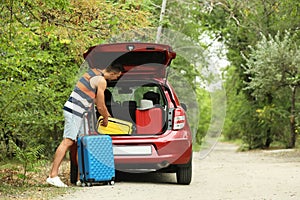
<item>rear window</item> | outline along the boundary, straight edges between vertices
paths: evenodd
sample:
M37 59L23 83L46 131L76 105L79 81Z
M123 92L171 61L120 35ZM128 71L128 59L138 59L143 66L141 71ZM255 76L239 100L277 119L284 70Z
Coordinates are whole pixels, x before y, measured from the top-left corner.
M112 96L114 102L116 102L121 105L125 102L128 101L135 101L138 108L140 105L140 100L143 99L145 94L151 92L156 94L160 97L158 97L159 101L155 103L162 105L163 106L166 104L161 92L161 90L158 85L149 84L143 85L127 85L123 83L124 84L120 83L117 85L106 88L111 92Z

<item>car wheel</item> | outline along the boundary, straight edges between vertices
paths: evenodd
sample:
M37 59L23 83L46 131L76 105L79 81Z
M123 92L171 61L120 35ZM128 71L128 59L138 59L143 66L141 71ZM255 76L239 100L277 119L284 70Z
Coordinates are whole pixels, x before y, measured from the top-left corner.
M70 181L72 184L76 184L78 177L78 166L76 161L77 151L77 144L74 148L74 146L71 147L69 154L70 152Z
M70 181L72 184L76 184L78 175L78 168L76 164L70 160Z
M192 177L192 162L191 162L186 166L179 166L176 172L177 183L180 184L185 185L189 185L191 181Z

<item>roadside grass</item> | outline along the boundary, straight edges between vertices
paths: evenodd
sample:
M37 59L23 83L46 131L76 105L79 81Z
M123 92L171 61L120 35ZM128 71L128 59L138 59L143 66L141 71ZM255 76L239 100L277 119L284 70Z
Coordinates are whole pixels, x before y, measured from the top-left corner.
M221 135L221 137L219 139L220 142L226 142L234 144L238 146L238 151L249 151L248 145L245 144L242 140L243 139L239 139L229 140L227 139ZM265 149L266 150L286 149L286 144L283 142L278 142L274 141L276 142L272 142L269 148ZM297 137L296 143L295 146L294 150L300 150L300 137Z
M219 137L213 138L212 137L212 142L204 140L203 139L202 144L199 144L194 142L193 145L193 151L195 152L199 152L203 150L204 149L212 148L212 143L218 142L229 143L233 144L237 146L238 146L238 151L242 152L245 151L252 151L250 150L249 150L248 145L245 144L242 139L239 139L229 140L221 134ZM286 145L282 142L273 142L269 148L264 150L271 150L282 149L286 149ZM296 145L294 149L296 151L300 151L300 137L297 137ZM257 150L259 149L254 149Z
M0 199L3 200L20 199L41 200L46 200L53 199L58 196L65 194L66 194L75 188L62 188L48 187L50 186L44 184L39 186L38 185L32 186L34 185L19 186L3 185L2 183L0 193Z
M39 199L43 200L54 199L58 196L69 193L78 188L73 187L63 188L58 188L51 186L46 183L46 179L50 168L50 163L38 166L38 170L28 172L24 177L22 166L19 162L12 160L6 160L0 162L0 200L21 199L28 199L32 200ZM67 160L62 163L60 170L60 176L63 181L69 185L72 185L68 183L69 177L69 163Z
M197 143L193 143L192 148L194 152L199 152L201 149L201 145Z
M297 139L296 144L296 148L299 149L300 149L300 140L299 133Z

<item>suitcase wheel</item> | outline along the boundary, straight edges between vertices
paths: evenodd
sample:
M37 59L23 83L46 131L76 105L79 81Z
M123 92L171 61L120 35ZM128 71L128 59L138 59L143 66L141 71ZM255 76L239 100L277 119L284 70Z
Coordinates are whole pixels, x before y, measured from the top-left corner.
M84 181L81 185L83 187L88 186L86 187L91 187L93 185L89 182L85 183Z
M115 183L113 180L109 182L109 185L114 185Z

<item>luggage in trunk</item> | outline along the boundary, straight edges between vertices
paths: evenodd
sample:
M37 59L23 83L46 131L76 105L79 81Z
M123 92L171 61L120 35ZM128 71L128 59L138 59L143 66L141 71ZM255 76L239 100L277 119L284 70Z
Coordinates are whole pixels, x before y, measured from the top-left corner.
M104 117L100 116L98 122L98 127L97 129L100 134L117 135L128 135L132 134L133 130L133 125L131 122L114 118L109 117L108 121L108 125L105 127L100 125Z
M159 107L156 107L145 110L136 110L136 134L156 134L161 132L163 127L162 109Z

